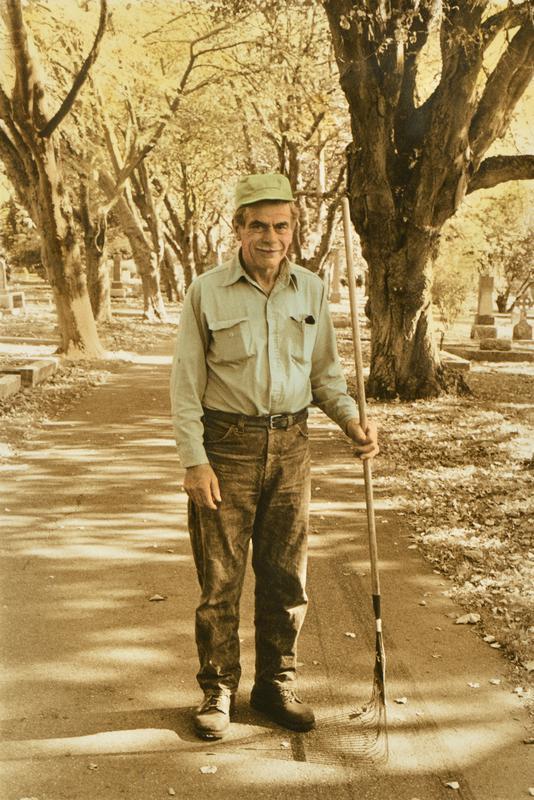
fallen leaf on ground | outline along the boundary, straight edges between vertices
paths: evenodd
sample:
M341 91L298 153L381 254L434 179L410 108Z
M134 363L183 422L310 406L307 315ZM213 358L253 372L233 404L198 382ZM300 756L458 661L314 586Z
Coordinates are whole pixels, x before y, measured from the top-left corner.
M91 763L88 765L88 769L93 770L94 770L98 769L98 765L95 763Z
M480 683L473 682L469 682L468 685L471 688L476 689L480 688Z
M501 648L501 644L497 642L492 642L494 643L490 644L490 647L494 649L499 649Z
M356 638L356 634L353 632L345 632L344 636L345 635L348 638L354 639Z
M488 643L492 643L496 641L495 637L491 635L486 635L483 637L483 641Z
M528 792L530 796L534 796L534 787L530 787L528 790Z
M203 774L213 774L217 772L217 767L215 766L204 766L200 767L200 772Z
M529 672L534 671L534 660L530 660L532 661L523 662L523 667Z
M469 613L457 618L455 624L475 624L479 622L481 618L480 614L474 613Z
M156 594L149 598L149 599L151 602L156 601L163 601L167 599L167 598L168 597L157 594Z
M283 740L282 742L281 740L280 747L283 749L289 749L290 747L291 746L289 741Z
M395 703L400 704L406 704L407 702L407 698L405 697L398 697L400 698L395 698Z
M534 744L534 737L530 737L523 740L523 743L529 745L530 745Z
M493 678L489 680L489 683L493 685L498 685L501 683L501 679L495 678Z
M454 790L459 790L460 788L460 784L456 781L451 781L446 783L446 786Z
M169 787L168 791L168 795L171 796L176 796L176 792L173 787Z

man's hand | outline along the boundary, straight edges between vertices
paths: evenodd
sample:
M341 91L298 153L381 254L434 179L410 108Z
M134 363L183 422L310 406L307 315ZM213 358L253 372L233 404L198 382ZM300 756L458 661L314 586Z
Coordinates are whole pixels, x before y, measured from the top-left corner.
M374 458L379 453L379 448L377 438L377 431L376 424L370 420L367 421L367 429L364 431L360 425L358 419L352 418L346 425L346 434L355 444L358 457L362 460L366 460Z
M206 463L186 468L184 483L184 489L192 501L198 506L202 506L213 510L217 510L217 503L221 503L221 498L219 485L217 477L210 464Z

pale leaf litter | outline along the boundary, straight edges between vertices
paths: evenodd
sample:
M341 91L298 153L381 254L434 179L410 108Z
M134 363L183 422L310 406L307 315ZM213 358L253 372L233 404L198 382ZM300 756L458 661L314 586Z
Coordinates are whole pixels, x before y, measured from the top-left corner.
M387 491L406 521L412 540L408 548L417 548L453 582L447 594L470 612L456 619L457 624L481 624L487 633L486 640L493 649L502 649L516 662L528 668L533 656L534 610L534 544L530 522L534 514L533 474L530 463L534 449L532 390L534 366L515 365L519 370L499 370L497 378L479 367L471 379L478 394L480 382L493 400L450 398L404 404L371 403L371 411L380 426L382 459L375 470L375 485ZM498 402L511 397L517 402Z

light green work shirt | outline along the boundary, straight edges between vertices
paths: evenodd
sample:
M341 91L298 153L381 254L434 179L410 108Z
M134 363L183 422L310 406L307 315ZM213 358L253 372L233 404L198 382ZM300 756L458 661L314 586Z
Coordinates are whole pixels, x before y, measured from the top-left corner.
M184 467L207 463L208 459L203 444L203 407L254 416L297 412L314 403L344 430L349 419L357 417L356 403L348 394L338 357L335 335L329 311L324 282L316 275L286 260L282 263L279 275L269 296L246 272L237 253L232 259L196 278L187 292L182 310L171 378L171 400L173 423L179 456Z

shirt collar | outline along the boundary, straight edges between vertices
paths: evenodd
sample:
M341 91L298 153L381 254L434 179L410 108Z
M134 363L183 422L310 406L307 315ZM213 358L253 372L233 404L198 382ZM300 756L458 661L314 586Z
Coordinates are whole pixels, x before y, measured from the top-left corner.
M248 275L242 265L240 257L240 251L239 249L228 263L228 274L222 285L226 287L235 284L241 279L250 280ZM277 285L288 286L291 282L296 290L298 287L298 281L295 269L295 265L286 258L282 261L279 274L277 280Z

